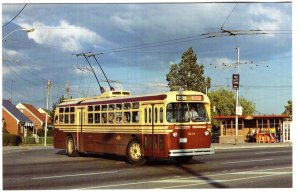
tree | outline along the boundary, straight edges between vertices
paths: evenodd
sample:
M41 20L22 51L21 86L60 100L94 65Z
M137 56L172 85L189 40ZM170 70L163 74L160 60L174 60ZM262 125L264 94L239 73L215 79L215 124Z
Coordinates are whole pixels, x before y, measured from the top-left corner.
M166 80L168 81L168 85L171 91L177 91L181 89L184 90L188 90L199 91L205 93L207 87L208 90L211 86L211 79L208 77L203 76L204 72L204 67L201 63L201 65L197 64L197 57L192 48L190 48L185 52L184 52L182 56L181 61L179 64L172 64L170 70L170 71L166 76Z
M213 114L216 115L228 116L235 115L235 113L236 101L234 92L221 88L221 89L210 92L208 95L210 99L211 103L211 107L213 108L215 107ZM239 97L239 102L240 104L243 108L243 115L253 115L256 111L254 103L248 100L243 97Z
M234 92L221 88L221 89L213 91L209 93L208 94L209 97L211 102L212 116L210 117L219 116L230 116L235 115L236 100ZM243 115L253 115L256 111L254 103L242 97L239 97L239 102L240 104L243 108ZM213 129L215 130L219 129L219 125L216 121L212 120Z
M64 98L63 94L56 102L52 104L52 109L49 114L51 119L53 120L54 118L55 108L56 110L57 105L63 102Z
M283 113L284 114L292 115L292 101L290 100L288 100L288 103L285 107L284 105L285 109Z

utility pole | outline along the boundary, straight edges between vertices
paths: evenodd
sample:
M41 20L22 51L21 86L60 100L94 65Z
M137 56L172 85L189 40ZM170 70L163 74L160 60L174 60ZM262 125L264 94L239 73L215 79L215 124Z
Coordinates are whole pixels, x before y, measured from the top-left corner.
M48 107L50 92L51 81L49 79L47 85L47 89L48 93L47 91L46 107L46 114L45 129L45 134L44 138L45 138L44 142L44 146L46 146L47 142L47 136L48 120Z
M236 113L235 120L235 145L239 144L238 143L238 115L237 110L239 103L239 87L237 87L236 90L236 108L235 113L236 111L235 115ZM237 48L237 75L240 75L239 74L239 70L240 58L240 51L239 49L241 48L237 47L236 50ZM238 80L239 78L239 76L238 76Z

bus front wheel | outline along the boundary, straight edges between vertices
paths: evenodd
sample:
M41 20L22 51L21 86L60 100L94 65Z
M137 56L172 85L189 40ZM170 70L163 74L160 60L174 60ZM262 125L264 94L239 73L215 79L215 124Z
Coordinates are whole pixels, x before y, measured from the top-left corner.
M73 138L72 136L68 136L66 142L66 152L68 156L73 157L77 157L79 154L75 147L75 143Z
M137 139L131 139L128 144L126 154L127 158L129 162L130 163L134 165L142 165L146 163L147 161L147 159L142 156L142 149L141 145Z

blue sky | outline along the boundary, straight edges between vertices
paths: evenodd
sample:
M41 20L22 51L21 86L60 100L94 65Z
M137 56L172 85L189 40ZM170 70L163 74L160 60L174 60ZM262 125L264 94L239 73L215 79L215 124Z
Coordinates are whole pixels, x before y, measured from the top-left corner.
M240 77L241 81L240 95L254 102L258 113L265 114L279 114L283 112L288 100L292 99L292 3L238 3L203 3L186 3L132 4L28 4L18 17L10 24L2 28L4 36L15 29L24 28L35 28L34 32L28 34L21 31L15 32L4 41L2 47L2 97L9 100L12 86L13 103L26 102L42 108L45 104L45 87L48 80L52 80L50 106L65 92L66 81L70 83L70 93L73 97L94 96L99 94L98 85L84 58L71 55L82 52L104 52L97 57L109 79L117 82L110 83L117 89L129 90L135 95L163 92L168 91L166 77L172 63L179 63L183 52L192 47L197 55L199 64L203 64L205 68L205 76L212 77L212 91L222 87L231 89L231 77L235 71L234 67L237 57L236 46L240 47ZM244 35L233 37L226 36L211 38L200 37L201 33L218 32L224 23L223 29L234 30L262 30L268 33L263 35ZM2 26L11 20L23 7L23 4L2 4ZM95 63L91 60L99 78L104 79L103 75ZM108 90L108 85L104 82L100 83Z

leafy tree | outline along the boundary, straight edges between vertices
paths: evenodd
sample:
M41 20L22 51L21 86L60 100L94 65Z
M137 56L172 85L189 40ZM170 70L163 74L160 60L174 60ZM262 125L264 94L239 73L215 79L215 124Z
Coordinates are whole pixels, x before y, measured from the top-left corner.
M212 118L215 116L230 116L235 115L236 100L234 92L222 88L208 93L209 99L210 97L212 112ZM239 97L239 102L240 104L243 108L243 115L253 115L256 111L254 103L242 97ZM217 122L213 120L212 122L214 130L218 129L219 128L219 124Z
M283 107L285 107L285 109L283 113L284 114L292 115L292 102L293 101L289 100L287 105Z
M171 91L177 91L181 89L184 90L188 90L199 91L204 93L206 90L206 86L208 90L211 86L211 79L208 77L203 76L204 72L204 67L201 63L201 65L197 64L197 57L192 48L190 48L185 52L184 52L182 56L181 61L179 64L172 64L169 72L166 76L166 80L168 81L168 85Z
M65 99L63 95L56 101L56 102L52 104L52 109L49 114L52 120L54 119L54 116L55 110L58 104L62 103L64 99Z
M215 107L215 110L214 115L219 115L228 116L235 115L236 100L234 92L221 88L221 89L210 92L208 95L210 99L212 108ZM243 108L243 115L253 115L256 111L254 103L242 97L239 97L239 102L240 104Z

